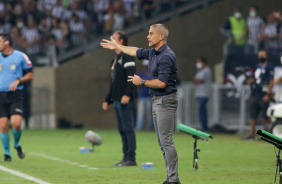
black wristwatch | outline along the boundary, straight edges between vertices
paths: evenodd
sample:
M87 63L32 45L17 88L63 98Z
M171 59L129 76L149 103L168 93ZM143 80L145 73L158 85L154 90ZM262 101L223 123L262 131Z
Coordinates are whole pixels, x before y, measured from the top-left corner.
M145 86L145 82L147 81L143 80L141 82L142 87L143 86Z

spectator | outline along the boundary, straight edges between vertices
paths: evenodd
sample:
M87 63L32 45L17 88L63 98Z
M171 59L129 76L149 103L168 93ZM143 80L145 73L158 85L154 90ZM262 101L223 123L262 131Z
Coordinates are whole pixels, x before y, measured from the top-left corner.
M276 103L282 103L282 69L280 66L280 69L276 75L275 74L274 83L274 96L275 94L274 98ZM281 62L282 65L282 55L280 56Z
M63 20L60 24L60 28L62 33L63 40L62 41L64 42L60 43L62 42L57 43L59 44L59 50L61 51L65 51L69 49L70 48L72 48L71 39L71 34L68 24L64 21Z
M22 18L21 19L20 17L16 19L16 27L20 29L22 35L24 33L26 29L27 29L25 24Z
M104 17L107 13L109 9L109 0L93 0L93 12L94 10L93 20L96 24L97 32L99 34L103 34L104 32L104 22L105 18Z
M266 51L265 50L261 50L258 54L258 58L259 62L255 69L254 76L251 77L246 80L247 84L251 84L251 91L252 91L250 99L250 123L251 127L250 130L249 135L243 138L243 139L248 140L253 140L255 135L255 128L258 116L261 111L264 119L264 129L267 130L267 126L270 122L270 120L267 116L266 112L269 105L269 103L271 99L273 86L273 78L274 68L272 64L268 63L268 56Z
M147 124L146 129L148 130L152 130L153 127L152 110L151 96L149 92L149 88L145 86L141 86L139 90L138 109L137 119L136 130L141 130L143 127L144 120L146 117L147 121ZM149 80L150 79L148 71L148 65L149 61L147 60L143 60L144 72L140 73L139 75L142 79L147 80Z
M52 17L58 18L59 19L63 19L65 14L66 9L62 6L62 4L61 0L57 0L56 2L56 6L52 9Z
M115 0L114 7L115 11L114 16L113 31L122 30L124 28L125 22L125 12L126 14L125 10L124 5L122 0Z
M21 36L21 29L15 26L12 28L12 32L11 34L13 41L13 48L17 50L21 50L23 51L24 49L22 45L23 40Z
M279 48L279 44L278 40L280 33L280 26L276 20L272 13L268 14L268 20L265 28L263 32L259 38L260 41L261 39L260 47L265 49L269 51L271 53L277 53Z
M44 16L44 12L42 12L38 10L37 10L36 6L36 2L33 0L24 0L26 1L22 1L22 8L23 12L21 16L21 17L25 23L26 26L27 24L28 20L31 16L35 21L37 25Z
M248 51L252 50L250 51L253 53L257 53L258 51L258 40L257 40L262 33L263 30L265 26L264 22L260 15L258 13L258 9L256 6L252 6L249 11L249 15L247 19L248 31Z
M229 38L228 39L227 43L230 44L237 46L241 46L246 44L247 38L247 25L245 19L243 18L241 9L237 7L237 8L234 9L234 13L225 24L220 30L222 34Z
M159 4L160 0L141 0L141 4L142 10L146 19L150 19L152 16L152 15L156 8Z
M5 15L6 13L5 18L5 22L11 24L13 26L15 25L16 21L16 16L13 11L13 7L11 2L6 2L5 7Z
M49 41L49 46L51 42L51 45L55 45L58 51L60 52L64 52L66 49L66 47L63 35L62 30L60 26L60 20L56 18L53 18L52 20L52 24L51 37Z
M32 60L32 62L33 60L35 65L36 61L36 57L41 53L42 49L42 38L38 29L35 21L33 18L29 18L28 21L28 26L26 30L24 31L22 35L23 39L23 45L26 50L26 52Z
M0 18L4 18L5 16L5 3L4 2L0 2Z
M109 34L111 34L113 29L114 19L114 7L112 6L110 6L108 12L104 17L104 29L103 33L104 35Z
M42 18L40 21L40 24L38 25L38 29L40 32L42 36L42 38L43 40L47 40L47 38L50 34L51 27L51 23L48 27L47 23L47 19L46 18Z
M133 22L133 8L135 4L138 1L136 0L123 0L124 7L125 13L125 18L126 20L125 25L131 25Z
M275 18L279 21L281 22L282 20L281 12L279 11L273 11L272 13Z
M104 32L105 34L109 34L117 30L123 29L124 28L125 20L124 16L125 12L123 2L122 0L116 0L114 4L114 6L110 6L109 10L107 15L105 15L105 27Z
M18 18L22 19L22 13L23 15L22 6L20 4L16 4L13 9L13 13L15 16L15 26L17 23L17 19L20 19Z
M44 12L46 10L52 10L56 5L56 0L38 0L37 5L37 10Z
M86 40L85 41L86 35L86 30L82 21L80 21L78 15L73 13L72 18L69 24L70 25L71 37L71 41L73 46L80 46L84 44Z
M0 20L0 33L3 34L3 33L7 34L11 33L12 27L13 26L9 23L5 23L5 19L1 17Z
M198 71L195 76L193 81L196 86L195 91L195 95L197 99L198 104L198 108L199 118L201 123L202 131L206 132L207 130L208 132L208 123L207 104L209 98L211 85L211 71L209 67L207 65L207 59L203 57L202 57L198 59L197 58L196 67L198 70Z
M79 0L76 0L72 1L71 11L72 15L74 13L78 16L80 21L84 22L88 20L88 16L86 12L80 8L80 2Z

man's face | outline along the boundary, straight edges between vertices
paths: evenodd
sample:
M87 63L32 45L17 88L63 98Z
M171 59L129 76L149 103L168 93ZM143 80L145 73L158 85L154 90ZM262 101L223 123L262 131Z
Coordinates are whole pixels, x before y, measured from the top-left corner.
M261 58L267 58L267 53L265 51L261 51L258 53L258 57Z
M148 41L150 47L154 47L159 44L162 39L162 35L159 35L155 29L156 28L150 27L149 33L147 37Z
M119 44L124 45L122 43L122 39L119 39L119 34L115 33L114 32L113 36L112 36L115 41Z
M4 51L6 47L5 42L3 38L4 37L0 37L0 52L3 52Z

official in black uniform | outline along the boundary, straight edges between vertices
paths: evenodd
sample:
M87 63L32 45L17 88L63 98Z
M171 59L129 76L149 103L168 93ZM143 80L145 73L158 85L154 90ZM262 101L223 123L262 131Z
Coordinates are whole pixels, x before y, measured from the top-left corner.
M113 165L120 166L135 166L137 165L135 157L136 145L136 138L134 129L135 119L134 112L135 106L134 101L137 95L137 89L135 85L131 83L127 82L128 76L134 75L136 70L135 63L135 58L126 54L125 54L118 50L115 50L117 57L113 60L111 70L111 79L110 88L105 100L102 105L103 110L109 110L109 105L113 103L118 124L118 129L122 139L123 149L123 159L119 162ZM113 39L118 43L123 45L127 45L128 39L124 32L120 31L116 31L113 35Z

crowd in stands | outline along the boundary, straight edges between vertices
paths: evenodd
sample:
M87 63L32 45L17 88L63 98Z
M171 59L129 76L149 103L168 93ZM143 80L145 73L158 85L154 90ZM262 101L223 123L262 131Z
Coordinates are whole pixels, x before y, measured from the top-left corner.
M246 20L243 16L241 8L235 8L234 13L220 30L222 34L228 37L227 43L229 46L229 53L235 52L236 55L238 52L245 53L255 54L262 49L266 50L270 54L277 54L282 53L282 26L281 28L282 18L280 11L274 11L267 14L265 19L260 15L258 7L252 6L249 10L249 14Z
M33 61L39 55L46 54L50 45L56 45L57 50L60 54L73 48L78 47L96 38L100 35L110 34L117 30L121 30L130 25L152 18L158 12L164 12L193 0L0 0L0 33L11 33L14 40L14 48L26 52Z

